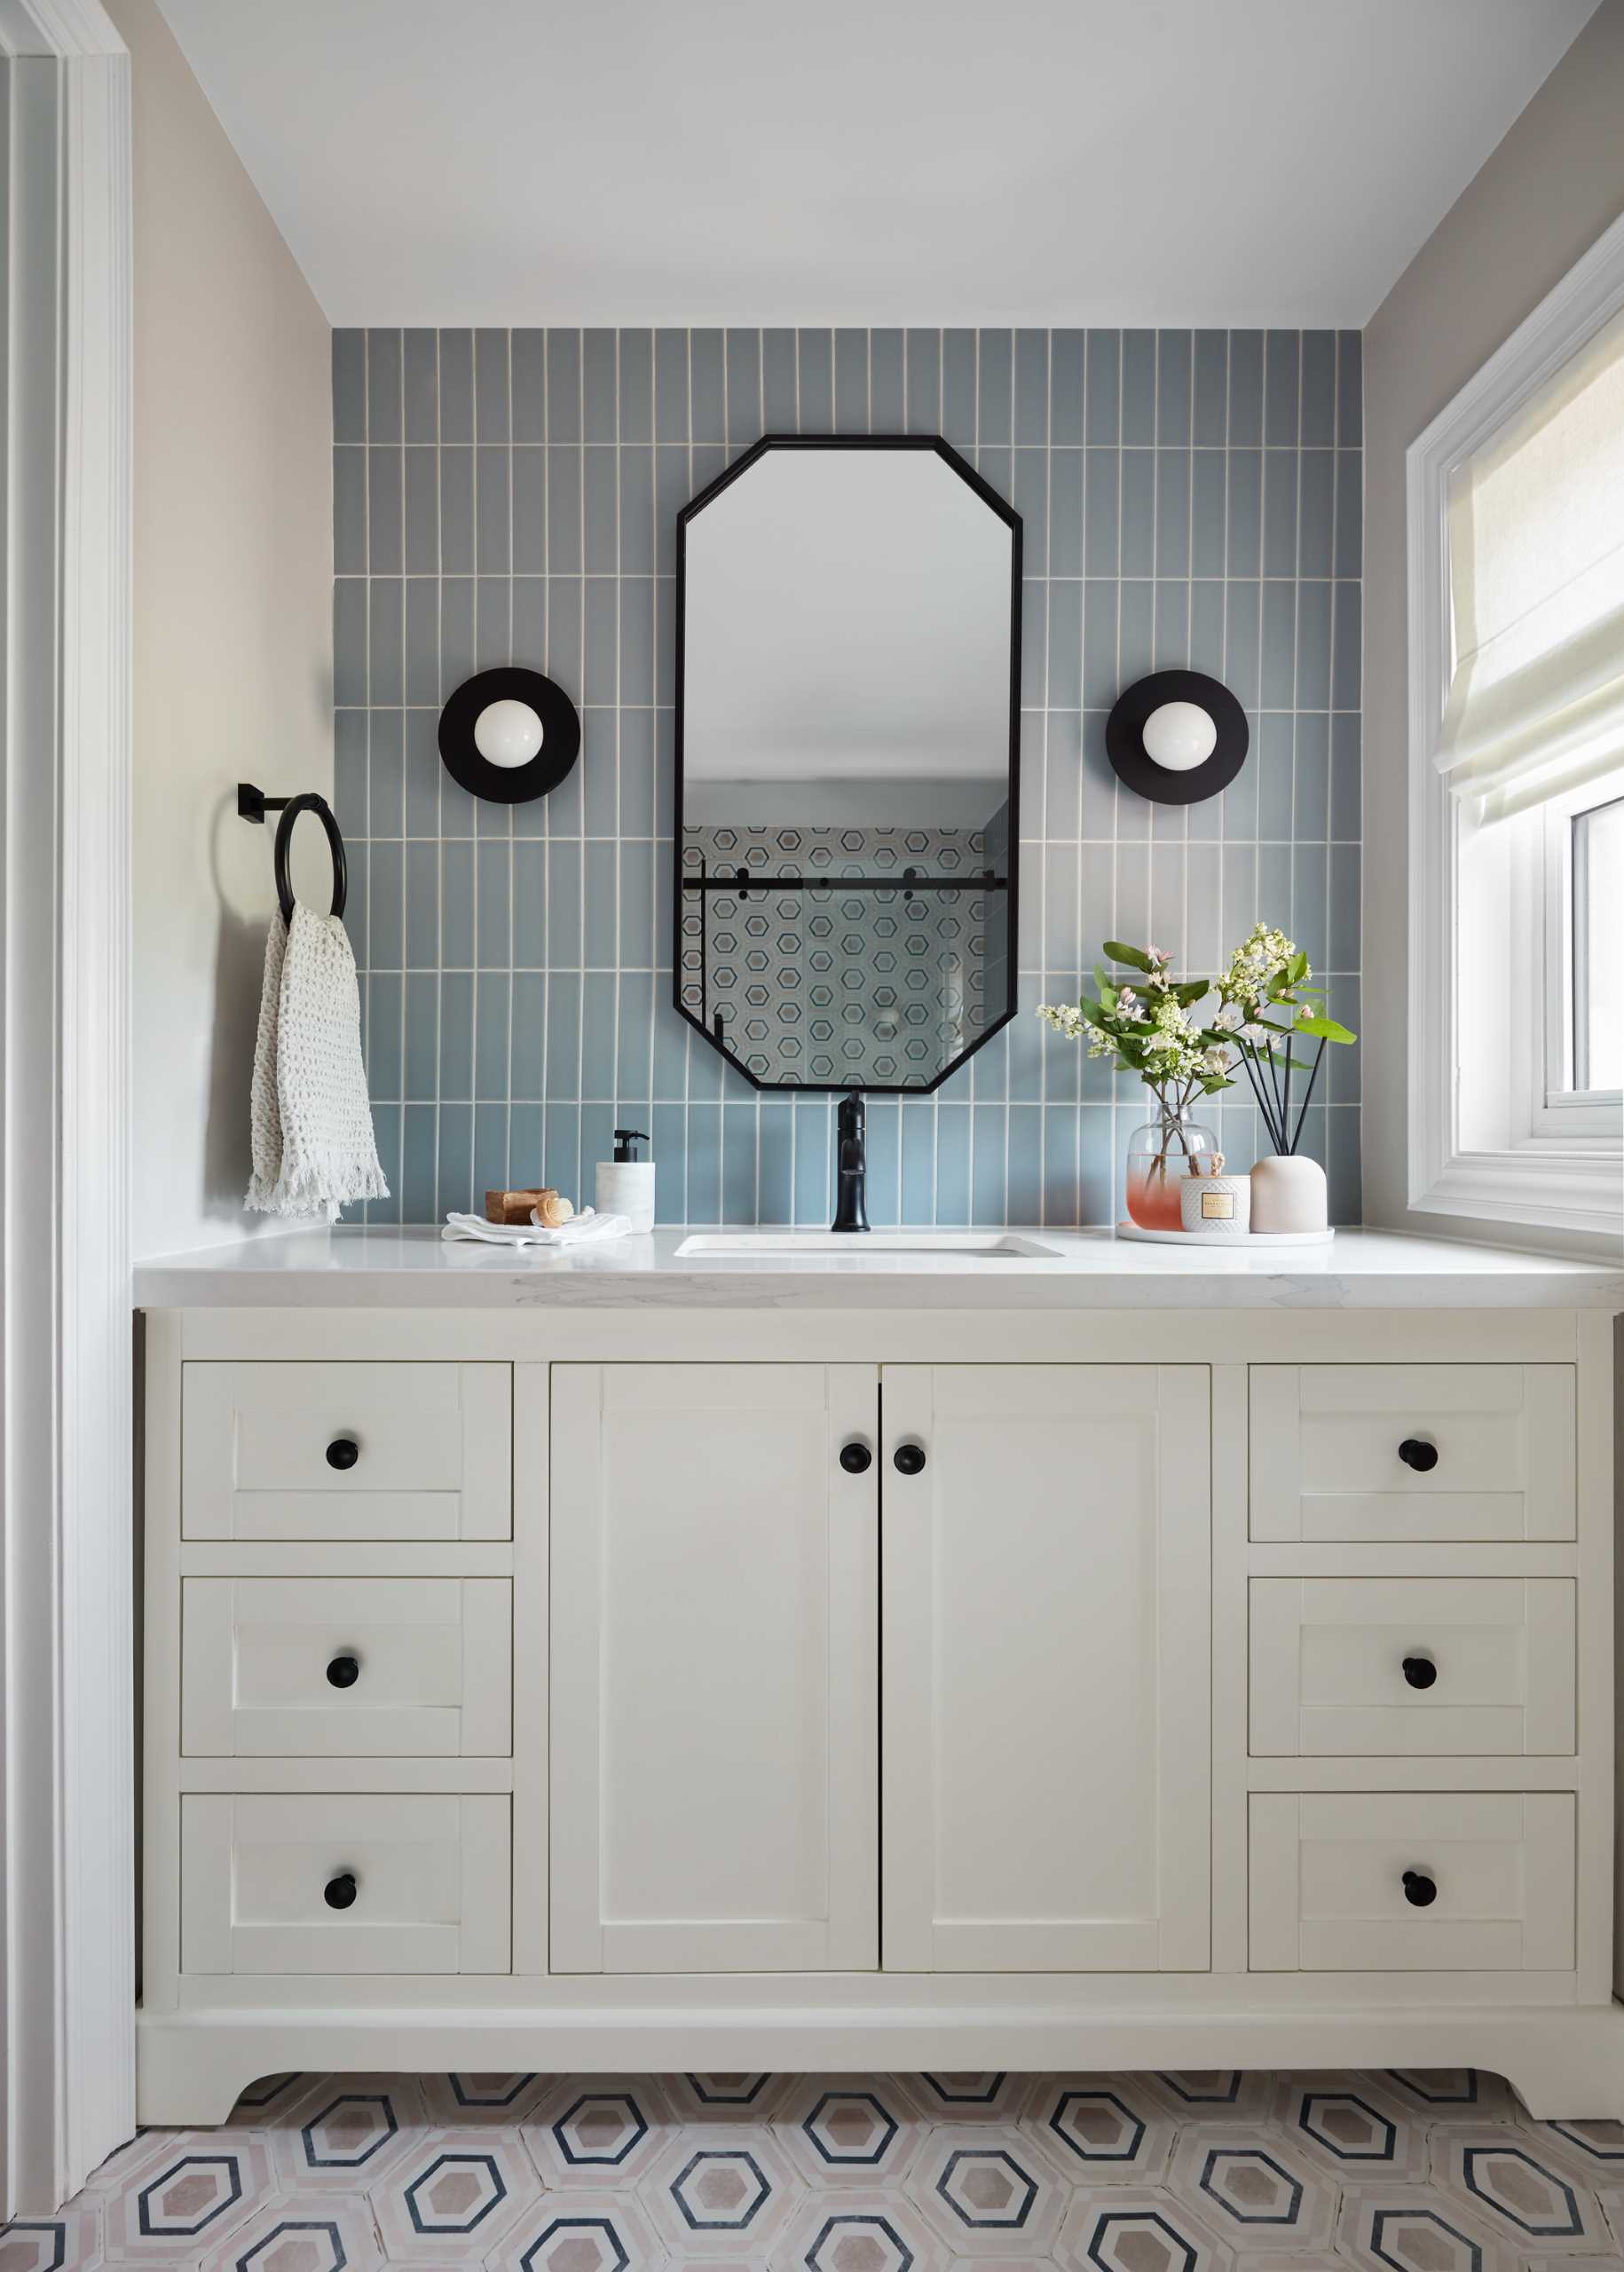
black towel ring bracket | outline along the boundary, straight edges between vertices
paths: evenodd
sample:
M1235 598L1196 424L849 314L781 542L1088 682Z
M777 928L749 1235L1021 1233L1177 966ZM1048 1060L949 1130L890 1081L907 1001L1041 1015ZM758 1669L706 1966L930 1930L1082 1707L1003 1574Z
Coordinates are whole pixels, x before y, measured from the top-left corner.
M335 817L325 798L315 793L305 793L289 798L270 797L253 784L238 784L238 811L240 817L263 824L269 811L280 811L275 839L273 862L278 899L285 923L290 923L295 904L290 876L289 854L294 824L301 813L309 812L319 819L327 837L333 863L332 916L343 917L347 897L347 858L343 840Z

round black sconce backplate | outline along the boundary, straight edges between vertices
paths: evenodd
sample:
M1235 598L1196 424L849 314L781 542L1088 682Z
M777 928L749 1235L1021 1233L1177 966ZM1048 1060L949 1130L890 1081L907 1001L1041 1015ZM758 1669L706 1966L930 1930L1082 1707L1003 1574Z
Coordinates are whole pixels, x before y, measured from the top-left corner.
M579 718L573 703L555 682L538 672L516 666L482 671L462 683L445 703L438 723L438 747L446 769L461 786L478 798L506 804L524 803L549 793L565 779L577 761L580 742ZM541 741L533 756L519 763L498 764L481 752L475 731L484 714L498 704L524 705L540 722Z
M1106 730L1107 751L1117 776L1127 786L1149 801L1186 805L1205 800L1225 789L1240 772L1249 749L1249 730L1242 704L1219 681L1190 670L1171 670L1149 674L1123 691L1110 713ZM1214 730L1210 753L1186 769L1176 769L1149 755L1144 733L1147 722L1171 705L1187 706L1206 714Z

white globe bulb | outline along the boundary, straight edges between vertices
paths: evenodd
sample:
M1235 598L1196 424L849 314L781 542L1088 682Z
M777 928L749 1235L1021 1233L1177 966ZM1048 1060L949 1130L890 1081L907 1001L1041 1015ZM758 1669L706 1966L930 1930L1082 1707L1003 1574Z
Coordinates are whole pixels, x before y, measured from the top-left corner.
M1159 706L1146 720L1141 737L1145 752L1155 763L1167 770L1178 772L1191 770L1206 761L1216 746L1217 724L1210 714L1195 704L1175 700Z
M473 729L475 745L481 756L495 767L513 769L528 763L540 752L543 738L542 722L534 708L516 699L504 698L486 706L478 714Z

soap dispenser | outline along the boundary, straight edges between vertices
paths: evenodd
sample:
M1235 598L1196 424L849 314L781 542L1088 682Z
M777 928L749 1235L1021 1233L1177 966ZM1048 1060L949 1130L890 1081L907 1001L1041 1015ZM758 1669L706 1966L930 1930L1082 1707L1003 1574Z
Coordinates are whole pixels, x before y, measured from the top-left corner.
M643 1132L617 1128L613 1132L614 1148L611 1161L597 1164L595 1204L598 1214L626 1216L634 1232L652 1231L655 1216L655 1164L637 1158L636 1145L650 1140Z

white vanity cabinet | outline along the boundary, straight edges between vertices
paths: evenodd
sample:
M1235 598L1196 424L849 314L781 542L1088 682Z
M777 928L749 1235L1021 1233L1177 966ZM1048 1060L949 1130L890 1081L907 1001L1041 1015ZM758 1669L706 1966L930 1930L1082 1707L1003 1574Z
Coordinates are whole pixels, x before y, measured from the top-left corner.
M147 1300L140 2118L162 2125L218 2120L255 2076L289 2068L363 2071L1477 2066L1508 2074L1537 2114L1624 2117L1624 2008L1614 2005L1612 1314L1559 1301L1558 1266L1534 1300L1377 1306L1309 1276L1203 1273L1173 1302L1162 1252L1128 1257L1100 1299L1041 1264L962 1264L924 1276L682 1270L656 1242L657 1262L629 1279L461 1258L465 1297L437 1252L431 1300L382 1277L346 1305L324 1280L246 1299Z

